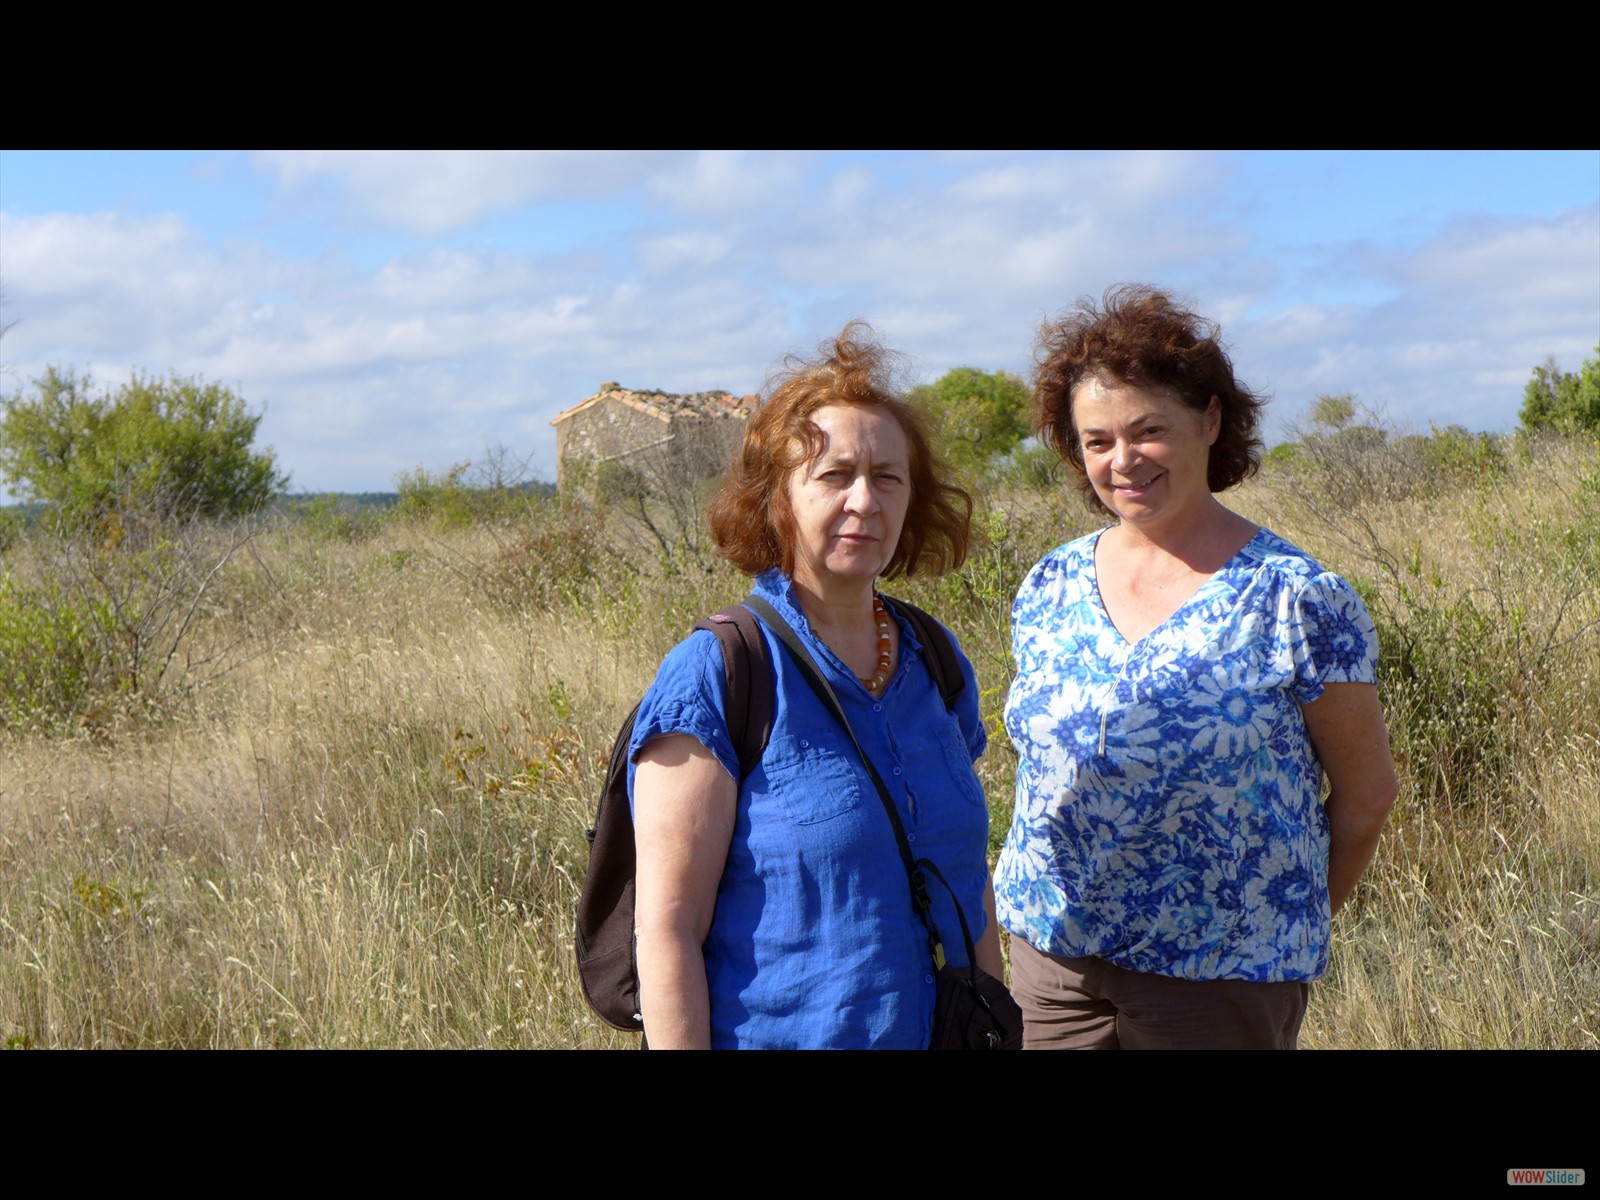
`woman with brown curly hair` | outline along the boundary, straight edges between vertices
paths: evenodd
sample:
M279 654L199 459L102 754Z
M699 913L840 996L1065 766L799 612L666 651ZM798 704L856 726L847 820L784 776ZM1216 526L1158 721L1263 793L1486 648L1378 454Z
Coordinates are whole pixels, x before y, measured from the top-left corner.
M644 1028L651 1047L927 1048L936 991L927 932L912 904L898 845L860 755L770 630L765 628L777 694L772 732L758 767L743 775L724 715L727 689L716 638L700 631L671 651L641 706L634 726L630 788L637 842L637 960ZM998 977L1001 965L986 862L988 808L971 764L986 747L971 665L957 652L965 686L947 709L910 623L875 589L878 578L958 567L967 551L971 502L966 493L945 480L918 416L885 382L886 354L854 323L814 362L789 362L755 417L709 511L712 534L723 555L755 580L753 590L795 631L837 696L861 747L883 778L916 856L935 862L951 888L929 887L938 928L955 930L958 902L977 933L977 964ZM964 948L945 943L952 962L965 966Z
M1331 922L1371 859L1397 787L1375 684L1376 634L1356 590L1293 546L1223 506L1214 496L1257 470L1260 400L1236 380L1216 328L1153 289L1129 285L1080 306L1042 334L1035 388L1039 434L1068 464L1089 504L1115 523L1052 552L1025 578L1013 609L1014 678L1004 719L1019 754L1015 817L995 875L999 919L1011 932L1013 982L1030 1048L1293 1048L1305 1009L1308 983L1326 970Z

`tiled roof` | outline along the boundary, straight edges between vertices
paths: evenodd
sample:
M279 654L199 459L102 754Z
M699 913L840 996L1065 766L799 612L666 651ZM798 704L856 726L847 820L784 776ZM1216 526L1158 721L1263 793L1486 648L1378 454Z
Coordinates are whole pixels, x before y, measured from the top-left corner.
M744 418L757 407L759 401L756 395L735 396L725 391L714 390L683 394L667 393L659 390L639 391L625 388L614 382L603 383L598 392L556 416L551 423L556 424L609 397L620 401L642 412L667 420L680 416L696 418Z

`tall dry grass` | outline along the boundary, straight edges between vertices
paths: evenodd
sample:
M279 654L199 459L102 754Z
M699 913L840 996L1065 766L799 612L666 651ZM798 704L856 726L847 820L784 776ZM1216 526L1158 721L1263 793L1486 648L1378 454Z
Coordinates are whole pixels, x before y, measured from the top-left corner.
M554 612L516 612L463 584L453 557L475 551L472 532L444 536L397 526L364 543L305 545L286 529L263 548L296 604L270 652L155 720L128 718L89 737L48 732L8 738L0 771L0 940L0 1036L34 1045L603 1046L615 1041L584 1015L571 968L570 908L585 856L581 835L599 761L624 695L661 649L630 646L624 614L602 603Z
M1318 1047L1425 1048L1446 1047L1595 1048L1600 1045L1600 457L1593 442L1508 443L1498 455L1398 480L1383 499L1351 485L1353 473L1337 456L1306 471L1273 474L1241 495L1241 508L1316 553L1327 566L1358 582L1380 627L1380 682L1402 789L1377 859L1352 905L1339 919L1330 971L1314 993L1302 1044Z
M0 731L0 1037L17 1046L434 1046L619 1047L633 1042L600 1026L580 1000L573 964L570 916L587 851L583 842L613 731L666 652L698 615L740 597L745 581L711 561L681 554L668 572L617 555L597 513L552 507L464 526L289 523L261 534L221 577L193 636L221 644L248 628L252 649L227 670L85 723L75 711ZM1373 870L1337 927L1331 973L1315 990L1303 1042L1313 1047L1594 1046L1600 1027L1600 462L1593 446L1562 442L1507 456L1500 475L1455 477L1378 500L1343 494L1337 470L1279 472L1242 490L1231 502L1361 583L1392 652L1385 679L1403 795ZM893 587L947 620L975 662L992 738L981 769L998 833L1006 826L1015 762L998 724L1009 673L1009 595L1039 554L1094 524L1071 496L1017 489L989 496L979 548L961 575ZM7 575L37 577L25 540L8 551Z

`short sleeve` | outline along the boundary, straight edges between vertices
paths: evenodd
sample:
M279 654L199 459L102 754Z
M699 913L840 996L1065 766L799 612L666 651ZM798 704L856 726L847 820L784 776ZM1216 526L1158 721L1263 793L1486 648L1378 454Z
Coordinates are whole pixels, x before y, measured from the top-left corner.
M1295 693L1298 703L1308 704L1319 698L1328 683L1375 683L1378 654L1377 634L1368 610L1353 586L1338 575L1325 572L1309 579L1294 601L1292 638L1295 667Z
M726 681L721 650L715 635L708 631L697 631L669 652L639 707L629 748L630 790L633 765L646 744L656 738L686 733L703 744L736 781L741 777L738 758L725 722Z

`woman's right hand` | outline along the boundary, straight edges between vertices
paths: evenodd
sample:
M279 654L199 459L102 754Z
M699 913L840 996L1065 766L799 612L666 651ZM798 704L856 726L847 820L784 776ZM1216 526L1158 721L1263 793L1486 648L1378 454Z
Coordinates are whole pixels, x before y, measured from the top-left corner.
M639 754L634 781L634 821L637 856L635 918L642 1016L651 1049L705 1049L710 1047L709 999L702 948L709 931L735 821L738 785L717 759L696 738L681 734L651 740Z

